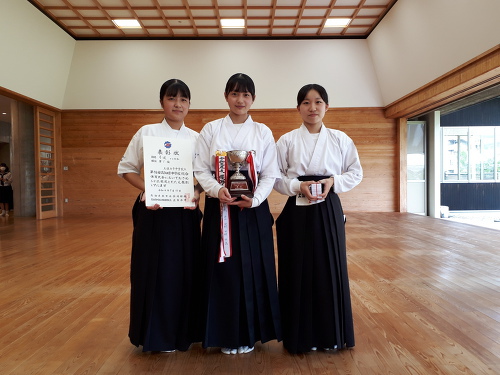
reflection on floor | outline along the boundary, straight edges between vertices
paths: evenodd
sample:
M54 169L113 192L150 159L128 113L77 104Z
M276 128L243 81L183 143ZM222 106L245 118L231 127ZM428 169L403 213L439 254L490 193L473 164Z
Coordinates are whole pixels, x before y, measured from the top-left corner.
M449 217L444 220L450 220L478 226L500 230L500 211L449 211Z

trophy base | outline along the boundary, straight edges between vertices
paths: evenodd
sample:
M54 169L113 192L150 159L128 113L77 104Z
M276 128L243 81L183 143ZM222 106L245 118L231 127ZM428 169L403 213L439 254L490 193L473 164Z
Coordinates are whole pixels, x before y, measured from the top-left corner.
M244 195L250 198L253 198L253 192L249 189L247 181L243 180L244 181L230 181L229 194L230 192L231 197L239 197L242 195Z

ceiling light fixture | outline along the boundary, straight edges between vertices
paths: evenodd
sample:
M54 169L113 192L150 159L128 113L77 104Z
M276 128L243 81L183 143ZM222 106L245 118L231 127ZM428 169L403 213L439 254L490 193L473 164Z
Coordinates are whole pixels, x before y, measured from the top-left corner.
M243 19L221 19L221 24L222 28L245 28L245 20Z
M135 19L116 19L112 22L119 28L141 28L141 26L137 20Z
M347 18L330 18L326 20L325 27L347 27L351 21L353 19Z

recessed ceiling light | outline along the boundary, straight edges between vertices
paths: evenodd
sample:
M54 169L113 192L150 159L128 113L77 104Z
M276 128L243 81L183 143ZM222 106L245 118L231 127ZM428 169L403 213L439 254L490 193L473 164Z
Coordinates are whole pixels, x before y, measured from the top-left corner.
M221 19L221 24L222 28L245 28L245 20L243 19Z
M137 20L135 19L116 19L112 22L119 28L141 28L141 26Z
M347 27L351 21L353 19L347 18L330 18L326 20L325 27Z

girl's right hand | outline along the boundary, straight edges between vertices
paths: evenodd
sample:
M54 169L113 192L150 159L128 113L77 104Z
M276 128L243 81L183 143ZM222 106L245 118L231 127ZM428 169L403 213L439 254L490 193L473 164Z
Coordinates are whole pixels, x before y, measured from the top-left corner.
M226 203L224 204L230 203L236 200L236 197L231 197L231 196L227 188L226 187L222 187L218 192L218 197L221 203Z
M163 208L158 204L153 205L155 206L146 206L147 209L152 210L157 210ZM145 196L145 192L142 192L140 198L140 200L141 202L145 202L146 197Z
M311 195L310 186L312 184L318 183L315 181L302 181L300 185L300 190L301 194L305 196L309 201L314 201L320 199L318 196Z
M162 207L158 204L153 205L155 206L147 206L145 207L149 210L155 210L162 209Z

